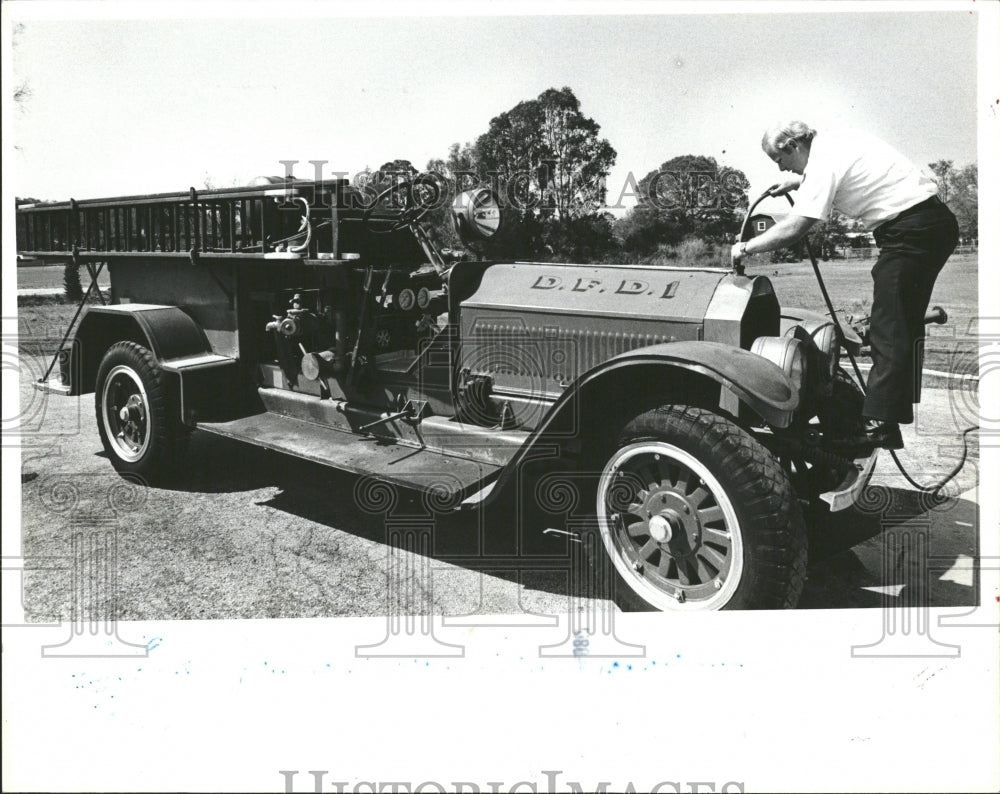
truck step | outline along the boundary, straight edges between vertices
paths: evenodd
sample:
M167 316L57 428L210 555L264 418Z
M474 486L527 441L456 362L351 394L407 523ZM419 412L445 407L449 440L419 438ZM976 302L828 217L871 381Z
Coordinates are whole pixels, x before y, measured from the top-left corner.
M174 372L198 370L226 366L236 363L236 359L222 355L207 353L161 361L160 366L162 370Z
M422 446L443 455L476 459L492 465L504 465L530 435L524 430L503 431L460 422L453 418L429 415L417 424L406 422L388 422L375 427L370 434L357 433L363 435L377 436L382 442L392 443L402 441L410 446ZM383 419L387 414L372 408L338 405L336 401L321 399L315 395L278 388L260 387L258 392L265 409L273 414L333 428L352 435L365 425Z
M203 422L196 426L202 430L253 444L349 472L367 474L383 481L425 491L434 491L440 494L442 504L454 503L455 507L468 496L478 491L498 474L501 466L442 454L432 450L411 447L356 435L314 423L266 412L226 422Z

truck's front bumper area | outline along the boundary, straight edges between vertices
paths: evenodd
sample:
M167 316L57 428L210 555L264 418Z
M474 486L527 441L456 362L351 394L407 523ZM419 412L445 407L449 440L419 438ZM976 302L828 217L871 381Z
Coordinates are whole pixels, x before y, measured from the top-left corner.
M820 498L830 506L831 512L837 512L848 508L855 503L868 483L878 457L878 451L876 448L868 457L855 459L854 464L847 472L839 485L834 489L820 494Z

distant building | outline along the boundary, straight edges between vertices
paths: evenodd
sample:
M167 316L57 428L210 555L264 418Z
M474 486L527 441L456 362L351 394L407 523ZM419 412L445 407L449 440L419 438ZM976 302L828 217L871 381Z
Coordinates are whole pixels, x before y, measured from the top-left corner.
M857 231L855 232L847 232L845 235L849 241L848 244L851 248L867 248L876 246L873 233L869 231Z
M757 236L768 230L779 221L786 217L787 213L756 213L750 217L748 225L748 231L751 236Z

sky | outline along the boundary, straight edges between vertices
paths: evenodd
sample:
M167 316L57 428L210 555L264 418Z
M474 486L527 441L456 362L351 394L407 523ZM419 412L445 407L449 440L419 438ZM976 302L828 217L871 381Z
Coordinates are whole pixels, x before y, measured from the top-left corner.
M759 4L734 6L741 13L671 13L686 8L649 3L609 6L576 4L588 14L554 15L562 6L533 4L529 15L307 18L317 7L282 4L283 19L268 4L243 4L257 19L203 18L71 19L77 9L57 7L46 14L35 3L15 7L23 26L13 38L13 82L27 81L31 97L10 115L15 152L7 160L17 195L50 200L184 190L190 186L243 184L258 175L282 173L281 160L299 160L296 176L312 177L309 160L327 160L322 173L355 172L400 157L423 169L429 159L446 156L450 143L472 141L487 129L491 118L550 87L569 86L619 154L608 179L608 204L617 204L631 172L638 179L675 155L702 154L745 171L756 194L780 176L759 146L762 131L772 121L799 116L818 128L851 125L883 137L921 165L943 158L961 165L977 161L976 94L977 19L964 4L952 3L949 11L813 13L745 13ZM184 7L154 4L147 13L185 15ZM328 11L359 9L359 5L320 7ZM477 8L464 3L437 10Z

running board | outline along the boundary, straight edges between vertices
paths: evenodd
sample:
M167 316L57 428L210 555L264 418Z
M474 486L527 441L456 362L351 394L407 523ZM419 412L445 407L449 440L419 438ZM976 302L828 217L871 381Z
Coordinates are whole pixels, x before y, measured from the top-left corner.
M480 490L497 475L501 466L447 455L424 448L417 448L348 433L325 426L268 412L225 422L200 422L196 427L211 433L246 442L348 472L369 475L379 480L437 494L443 507L449 505L457 509L459 502Z
M221 367L236 364L237 360L231 357L208 353L182 357L159 362L160 370L172 372L182 372Z

